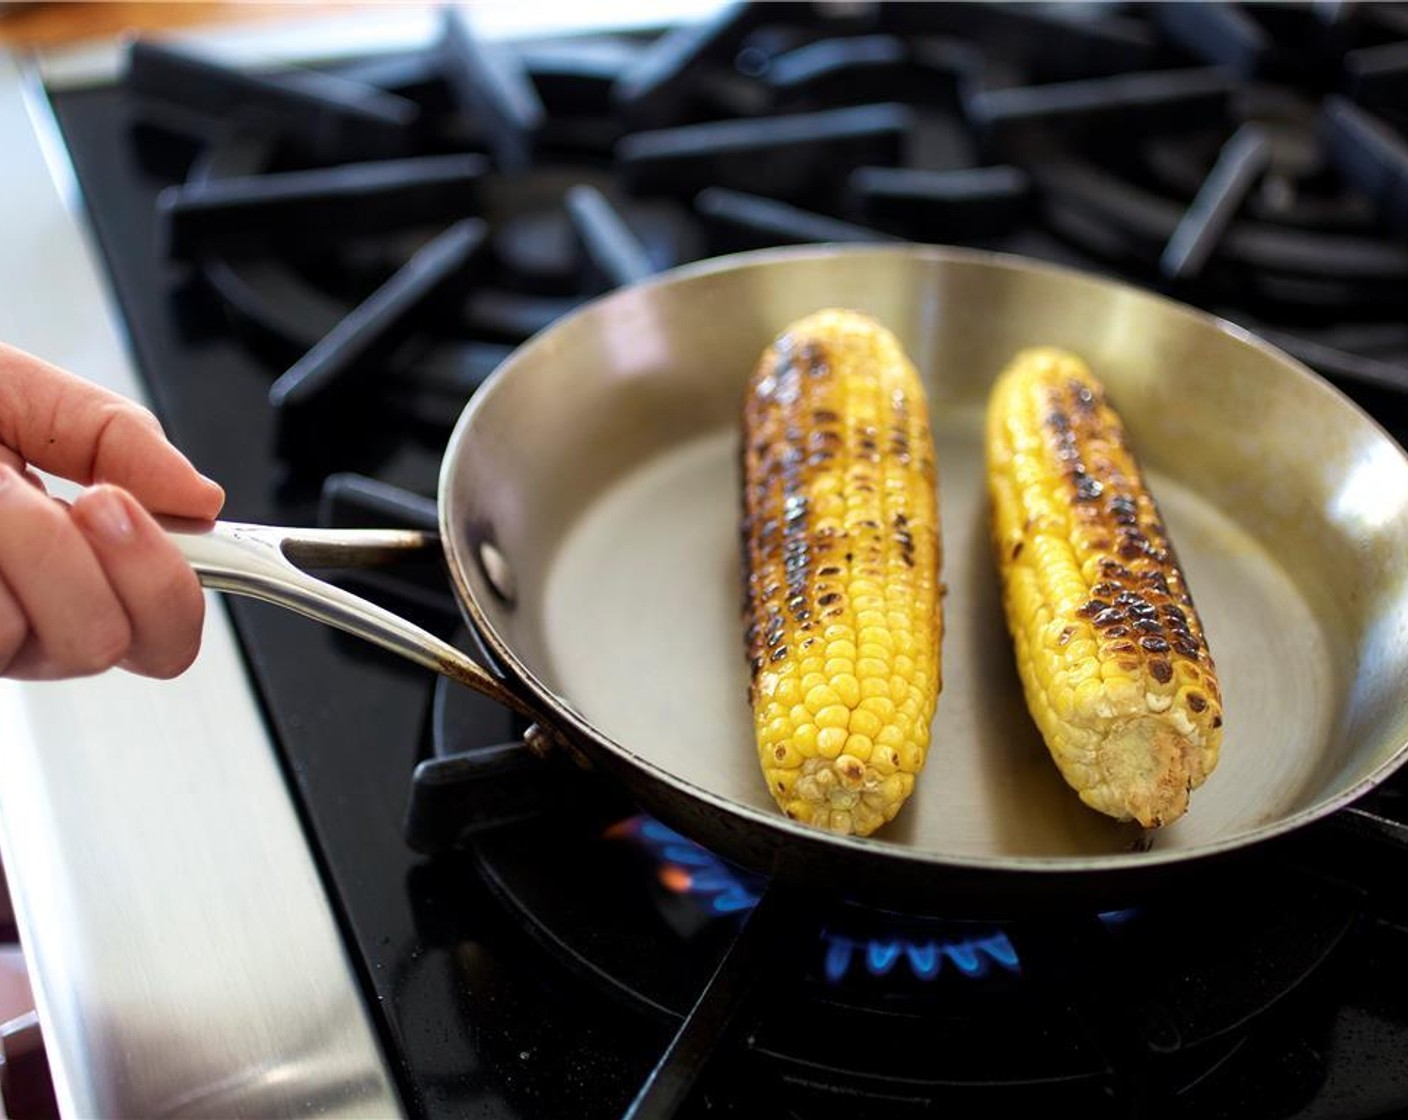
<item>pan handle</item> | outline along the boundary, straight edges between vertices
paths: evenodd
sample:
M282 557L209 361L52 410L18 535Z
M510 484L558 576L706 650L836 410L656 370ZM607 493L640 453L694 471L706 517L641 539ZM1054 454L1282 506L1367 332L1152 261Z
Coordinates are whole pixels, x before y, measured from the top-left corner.
M209 522L161 518L162 526L207 588L249 596L282 606L375 643L469 687L536 722L544 722L544 716L494 676L455 647L376 604L307 573L302 566L348 568L374 566L439 547L437 534L414 530L376 530L300 529L219 521Z

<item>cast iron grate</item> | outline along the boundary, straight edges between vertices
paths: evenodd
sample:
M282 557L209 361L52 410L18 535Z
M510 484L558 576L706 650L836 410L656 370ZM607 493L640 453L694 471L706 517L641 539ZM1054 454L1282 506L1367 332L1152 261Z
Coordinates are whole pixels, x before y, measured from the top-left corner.
M1403 29L1390 12L1171 4L1095 12L1068 6L741 4L657 39L605 37L591 50L482 43L459 8L446 11L440 40L422 52L321 72L246 75L148 43L131 48L129 82L153 108L149 127L216 131L186 182L161 199L171 252L195 260L244 326L289 364L270 402L291 417L282 453L296 460L311 442L297 438L310 403L327 402L339 420L369 367L388 384L367 401L406 399L411 416L444 427L500 346L518 342L594 295L677 263L739 248L804 241L923 240L1007 247L1118 272L1260 329L1333 379L1398 390L1408 386L1408 334L1398 313L1408 295L1408 148L1403 137ZM325 438L312 469L338 466Z

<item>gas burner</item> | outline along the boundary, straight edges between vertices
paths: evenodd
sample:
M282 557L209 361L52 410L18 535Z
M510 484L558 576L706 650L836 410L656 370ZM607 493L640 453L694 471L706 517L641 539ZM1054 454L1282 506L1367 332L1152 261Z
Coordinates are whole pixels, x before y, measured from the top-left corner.
M1062 1091L1134 1083L1170 1099L1276 1031L1286 1008L1315 997L1316 981L1360 914L1360 894L1274 864L1236 891L1188 893L1130 910L1007 923L927 918L787 896L786 935L757 934L768 947L745 984L766 994L749 1002L739 1044L785 1080L810 1081L807 1070L828 1069L831 1088L910 1101L997 1083L1009 1091ZM600 818L555 814L480 836L471 854L492 891L555 960L638 1011L656 1018L681 1019L750 932L749 917L773 888L766 880L739 870L648 817L633 814L602 827ZM928 1025L916 1038L915 1016Z

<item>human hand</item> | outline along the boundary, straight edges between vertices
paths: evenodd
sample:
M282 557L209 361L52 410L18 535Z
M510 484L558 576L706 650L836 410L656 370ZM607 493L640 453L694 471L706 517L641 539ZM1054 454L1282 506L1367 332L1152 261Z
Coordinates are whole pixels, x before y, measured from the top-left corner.
M132 401L0 343L0 676L33 680L89 675L117 665L148 677L170 678L187 669L199 649L205 603L195 574L152 517L154 513L213 520L225 501L222 487L203 476L165 438L156 417ZM88 486L70 505L49 496L32 467Z

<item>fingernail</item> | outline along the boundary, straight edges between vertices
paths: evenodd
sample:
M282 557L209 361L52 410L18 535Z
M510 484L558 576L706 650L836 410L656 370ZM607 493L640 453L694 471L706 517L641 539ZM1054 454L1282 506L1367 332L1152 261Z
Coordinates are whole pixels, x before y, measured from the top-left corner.
M133 525L123 500L113 491L105 489L96 489L89 492L79 508L85 526L102 538L113 543L119 543L131 538L133 531Z

